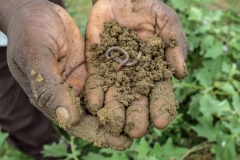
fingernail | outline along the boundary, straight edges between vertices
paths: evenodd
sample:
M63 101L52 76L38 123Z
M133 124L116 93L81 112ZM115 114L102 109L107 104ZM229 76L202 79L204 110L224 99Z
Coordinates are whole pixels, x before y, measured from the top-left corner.
M166 112L160 115L156 118L152 119L152 121L155 127L161 130L165 129L169 124L170 122L170 117L168 116L170 116L168 112Z
M62 122L67 120L70 119L70 114L68 110L66 108L62 107L58 107L56 111L56 115L59 122Z

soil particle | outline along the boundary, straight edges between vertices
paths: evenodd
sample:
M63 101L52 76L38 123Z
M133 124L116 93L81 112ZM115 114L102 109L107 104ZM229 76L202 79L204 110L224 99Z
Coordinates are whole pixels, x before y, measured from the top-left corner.
M35 72L37 71L31 70L30 74L31 72L31 76L35 77L35 81L38 83L40 83L44 82L44 80L43 76L39 73Z
M114 105L108 104L108 105L101 109L97 114L101 122L105 127L105 129L107 132L112 134L118 137L124 128L125 122L125 116L121 117L123 116L121 115L126 113L120 113L126 111L122 109L124 106L120 104L118 107L118 105ZM112 103L114 103L113 101ZM108 107L109 106L111 107ZM109 116L106 116L107 115Z
M171 48L172 48L178 45L178 43L175 38L172 37L168 40L170 40L170 44L169 42Z

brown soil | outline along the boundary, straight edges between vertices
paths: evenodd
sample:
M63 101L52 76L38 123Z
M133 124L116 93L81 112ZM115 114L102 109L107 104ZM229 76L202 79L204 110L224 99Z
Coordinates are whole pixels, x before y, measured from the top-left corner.
M127 106L134 100L140 97L139 94L149 96L150 93L155 84L155 82L171 78L172 76L172 70L167 68L167 62L164 61L164 44L161 39L158 35L151 36L144 40L140 40L136 33L130 33L130 30L121 26L114 20L104 23L105 30L101 33L102 41L100 45L96 44L91 44L91 51L95 53L92 59L93 64L98 70L97 76L102 83L100 84L103 89L106 92L110 86L115 86L120 94L117 97L118 101L124 105ZM130 61L135 59L141 50L142 54L141 60L134 66L130 67L123 66L119 72L116 72L116 67L118 63L112 60L108 60L105 54L106 50L113 46L118 46L124 49L129 53L130 57ZM112 57L119 57L123 60L125 58L123 54L118 51L112 51L111 54ZM132 91L132 88L135 88L136 93Z
M35 77L36 82L39 83L45 82L44 81L44 79L40 73L37 73L33 70L31 70L31 76Z
M164 86L160 86L156 83L172 78L173 71L167 67L167 63L164 59L165 53L165 46L160 37L156 34L149 37L144 40L140 39L137 34L132 32L128 29L119 25L114 19L109 22L104 22L104 30L101 34L101 44L95 44L97 43L91 45L91 52L93 53L92 62L93 64L98 70L96 74L96 84L92 84L92 88L101 87L105 92L111 87L117 88L118 94L114 95L116 98L123 106L128 107L133 100L140 99L142 94L143 95L153 100L159 97L159 89L163 88L161 96L165 103L160 109L156 108L157 113L151 118L156 118L164 112L168 111L170 116L169 121L173 120L175 118L178 105L172 92L169 94L164 94ZM125 117L118 116L115 114L119 112L113 107L111 110L105 107L101 110L97 114L101 121L105 126L108 132L119 135L122 129L119 125L113 126L119 122L125 122ZM106 50L113 46L117 46L122 48L128 52L130 56L129 62L134 61L141 50L142 54L139 62L135 65L130 67L128 66L123 66L118 72L116 69L119 63L111 59L110 60L106 58ZM117 51L112 51L110 54L111 57L118 57L125 60L124 54ZM176 46L177 44L173 37L172 39L171 37L172 47ZM149 112L147 109L146 114L147 114L146 118L149 118ZM127 122L127 124L133 124L136 122ZM146 122L147 128L149 127L149 122ZM129 107L128 111L128 115L131 110ZM172 100L170 102L165 100Z

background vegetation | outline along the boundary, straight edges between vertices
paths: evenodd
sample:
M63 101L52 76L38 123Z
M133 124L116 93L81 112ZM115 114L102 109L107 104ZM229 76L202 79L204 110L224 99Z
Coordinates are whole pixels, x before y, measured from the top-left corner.
M109 149L104 149L93 147L91 143L85 142L79 138L70 137L61 130L58 129L62 136L60 143L49 146L45 146L43 153L47 156L53 156L67 160L77 159L88 160L180 160L240 160L240 73L240 25L239 2L238 0L223 0L219 3L212 2L215 0L169 0L168 4L178 12L190 45L190 50L187 62L189 73L188 77L182 81L173 80L174 84L174 90L176 97L180 104L179 114L175 120L166 130L160 131L154 128L143 138L135 140L131 148L123 152L116 151ZM91 6L91 0L65 0L68 12L73 16L81 31L84 35L85 26ZM11 148L5 141L7 134L0 132L0 159L7 160L28 160L30 158ZM68 151L64 146L64 143L68 143L72 147ZM224 8L219 9L219 6Z

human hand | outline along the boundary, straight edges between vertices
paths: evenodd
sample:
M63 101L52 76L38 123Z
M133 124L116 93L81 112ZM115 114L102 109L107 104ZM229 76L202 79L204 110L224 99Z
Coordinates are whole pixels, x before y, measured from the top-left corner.
M103 22L108 22L113 19L118 22L121 26L125 27L136 33L140 39L144 40L148 37L158 34L164 43L165 47L165 59L168 63L168 67L173 71L173 75L180 80L187 76L187 71L185 61L188 50L188 43L178 16L175 11L159 0L98 0L93 7L90 15L88 21L86 33L86 50L88 74L87 91L86 98L88 103L86 108L93 114L101 115L100 120L108 129L108 131L112 132L116 135L124 131L133 138L140 138L147 133L149 126L149 114L152 123L159 129L163 129L175 118L178 105L175 100L172 85L171 78L161 80L155 82L155 85L152 89L151 93L157 93L157 96L150 98L147 96L142 95L138 100L134 100L125 111L125 106L118 101L115 96L120 94L115 86L110 87L105 94L100 82L97 83L101 85L93 86L96 81L99 70L93 64L94 52L91 51L92 44L100 44L102 38L100 35L104 30ZM172 39L176 42L173 46Z
M11 18L7 21L7 28L2 29L6 31L9 40L7 54L9 68L15 78L30 98L31 103L44 113L58 125L67 130L68 133L82 138L87 141L92 142L96 145L102 147L110 147L121 150L128 148L131 145L132 141L129 137L123 134L118 137L113 136L105 132L101 126L97 117L88 115L80 102L80 98L84 88L87 76L87 71L85 65L84 47L84 42L77 26L67 12L59 6L45 0L32 0L26 3L18 1L18 8L13 12Z

